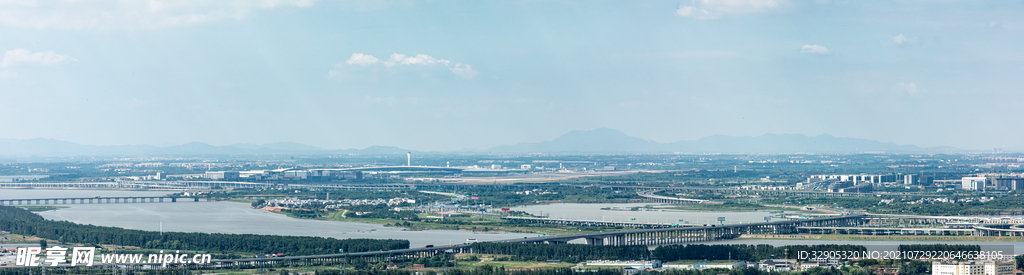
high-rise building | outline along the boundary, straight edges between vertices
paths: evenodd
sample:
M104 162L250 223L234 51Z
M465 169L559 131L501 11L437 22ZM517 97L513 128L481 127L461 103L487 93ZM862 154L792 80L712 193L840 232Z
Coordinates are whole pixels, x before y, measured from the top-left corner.
M916 184L918 184L919 178L919 176L918 175L910 174L906 174L908 175L904 175L904 178L903 183L907 185Z
M997 175L991 175L987 177L990 188L996 190L1005 191L1024 190L1024 177L1017 176Z
M985 177L962 177L961 183L962 189L973 190L985 190L986 186L987 178Z

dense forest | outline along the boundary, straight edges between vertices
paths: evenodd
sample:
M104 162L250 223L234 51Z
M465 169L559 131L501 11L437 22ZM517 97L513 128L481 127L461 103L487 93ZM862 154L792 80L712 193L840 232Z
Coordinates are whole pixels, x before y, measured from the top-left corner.
M601 246L577 244L536 244L514 243L472 243L473 253L484 254L491 254L510 255L509 260L518 261L535 261L558 260L575 263L590 260L640 260L648 258L649 252L646 246L637 245L633 246Z
M348 239L344 240L331 238L243 234L218 234L204 233L156 232L90 225L77 224L65 221L56 221L46 220L34 213L20 208L8 206L0 206L0 230L23 235L32 235L65 243L76 243L93 245L100 244L109 244L125 246L136 246L141 248L195 250L218 252L234 252L259 254L282 253L286 255L305 255L337 253L339 249L349 252L358 252L409 248L409 240Z

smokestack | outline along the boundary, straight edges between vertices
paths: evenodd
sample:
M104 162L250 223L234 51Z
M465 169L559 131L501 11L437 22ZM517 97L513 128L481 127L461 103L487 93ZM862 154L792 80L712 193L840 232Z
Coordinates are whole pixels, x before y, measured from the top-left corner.
M411 152L407 152L407 166L411 166Z

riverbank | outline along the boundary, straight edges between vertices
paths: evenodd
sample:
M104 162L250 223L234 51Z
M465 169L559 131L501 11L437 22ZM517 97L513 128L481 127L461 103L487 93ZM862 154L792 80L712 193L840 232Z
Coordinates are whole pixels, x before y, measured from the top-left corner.
M511 225L506 221L496 218L447 218L447 220L458 220L458 222L437 222L421 220L415 221L371 218L348 217L341 212L335 212L322 219L331 221L352 222L372 224L377 224L392 227L403 228L410 231L433 230L458 230L479 233L525 233L555 235L560 235L601 232L596 230L573 227L535 227Z

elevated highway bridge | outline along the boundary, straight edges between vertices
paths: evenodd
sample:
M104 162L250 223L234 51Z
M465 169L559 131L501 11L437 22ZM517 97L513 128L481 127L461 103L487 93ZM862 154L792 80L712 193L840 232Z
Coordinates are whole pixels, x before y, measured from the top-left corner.
M73 204L90 204L113 203L151 203L170 202L187 201L200 202L200 197L172 197L154 196L148 197L144 196L142 197L92 197L84 198L78 197L56 198L43 198L21 199L0 199L0 205L12 206L27 205L50 205ZM209 197L204 200L209 202Z
M735 238L742 234L787 234L796 233L799 227L814 226L855 226L862 223L865 215L849 215L847 216L800 220L714 226L679 227L618 231L550 236L493 241L499 243L563 244L570 241L582 239L588 244L621 246L626 245L645 245L649 246L712 241ZM318 266L329 265L334 266L355 261L373 262L413 260L420 257L427 257L441 253L459 253L472 252L472 243L381 251L335 254L262 258L228 259L214 260L210 263L201 265L190 264L188 269L251 268L281 266ZM158 269L163 268L158 264L140 264L118 264L129 269Z

